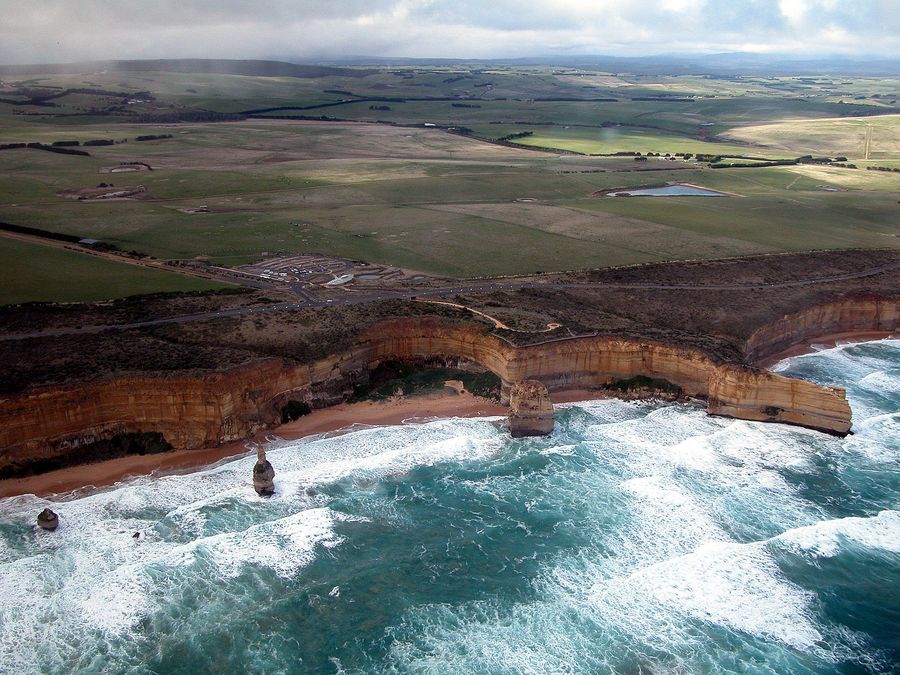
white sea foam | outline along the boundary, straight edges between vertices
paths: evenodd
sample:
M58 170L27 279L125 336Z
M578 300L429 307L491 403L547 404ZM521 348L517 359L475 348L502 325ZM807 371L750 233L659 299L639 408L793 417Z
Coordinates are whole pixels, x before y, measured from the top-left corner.
M704 542L727 540L727 536L692 495L677 486L658 476L631 479L622 483L620 488L634 497L631 507L640 513L637 517L638 525L651 525L655 534L669 534L682 545L693 547ZM641 542L641 549L645 557L647 553L646 545L651 542ZM667 541L667 549L671 555L672 550Z
M576 452L577 445L572 444L570 445L566 445L554 446L541 450L541 454L547 456L555 455L562 456L573 456Z
M692 553L645 567L626 577L613 578L597 584L587 596L603 615L608 615L629 632L647 635L678 623L681 617L694 619L750 634L763 639L773 639L800 650L812 649L822 638L809 607L812 596L783 577L762 543L746 544L716 542L703 545Z
M107 573L80 579L76 581L77 577L69 580L64 597L64 603L73 605L65 614L77 617L77 621L108 634L121 635L136 625L140 619L156 609L157 605L152 598L152 582L139 563L119 567Z
M895 394L900 393L900 377L895 373L891 373L879 370L871 373L862 378L857 384L861 387L870 391L881 394Z
M572 408L578 408L588 413L594 418L596 424L620 422L641 417L645 415L647 411L653 408L653 404L641 401L626 401L618 399L602 399L570 403L558 404L554 406L555 409L564 410Z
M868 518L856 517L822 521L810 526L792 529L774 538L773 542L785 545L790 549L823 557L832 557L839 554L848 542L873 550L878 550L893 554L900 554L900 511L880 511L877 516Z
M190 560L189 553L210 558L224 578L235 578L248 566L265 567L272 570L281 577L290 578L314 559L316 545L337 545L343 540L334 533L334 522L349 519L326 508L306 510L283 519L251 527L242 532L222 534L198 540L184 548L172 552L168 559L183 564Z
M152 479L142 478L100 492L54 503L28 496L0 502L4 520L30 528L22 547L14 550L3 537L0 564L0 661L22 672L41 670L51 654L57 654L59 663L71 658L77 646L92 630L109 635L126 635L138 622L160 608L159 581L154 582L146 570L170 567L185 569L202 558L223 579L234 578L247 568L266 568L283 577L292 577L315 558L315 547L337 547L342 539L334 533L334 523L355 518L335 513L324 507L325 497L308 497L303 488L355 476L365 479L404 473L416 466L490 456L503 445L497 428L481 420L458 420L380 429L367 429L332 438L277 444L268 455L276 467L277 496L263 501L253 491L250 478L255 457L249 455L199 472ZM33 530L33 517L46 505L60 513L61 525L55 533ZM276 519L258 524L259 516L267 512Z
M893 350L900 349L900 339L894 338L887 338L880 340L867 341L863 343L851 342L839 343L832 347L823 348L820 344L812 352L796 355L779 361L771 370L782 371L804 361L811 360L822 363L834 363L849 364L854 369L870 367L874 364L889 364L889 361L875 357L859 355L859 350L868 346L883 347Z

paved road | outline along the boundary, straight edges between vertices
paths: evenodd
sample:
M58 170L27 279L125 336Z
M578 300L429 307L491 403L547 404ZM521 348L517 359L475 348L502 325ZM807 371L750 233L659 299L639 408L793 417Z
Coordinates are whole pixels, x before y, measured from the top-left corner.
M338 305L362 304L393 299L431 298L444 297L467 293L481 293L527 289L579 289L588 288L596 290L654 290L721 291L789 288L865 278L900 269L900 261L856 272L810 279L771 283L743 284L674 284L589 282L579 283L562 283L535 281L516 283L486 282L428 290L405 290L377 292L365 295L352 295L331 299L324 299L317 297L305 290L298 284L292 284L292 288L302 299L297 302L289 302L213 312L199 313L128 323L87 326L20 333L0 336L0 341L18 340L35 338L97 333L109 330L131 329L222 318L249 316L279 311Z

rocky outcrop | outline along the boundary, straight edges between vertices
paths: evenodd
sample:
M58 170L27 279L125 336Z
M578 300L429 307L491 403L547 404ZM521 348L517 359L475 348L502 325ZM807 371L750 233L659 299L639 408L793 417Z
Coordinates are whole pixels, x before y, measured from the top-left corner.
M516 438L531 436L542 436L550 434L554 427L554 413L548 390L544 384L535 380L528 380L513 384L510 391L510 410L508 416L508 426L511 435Z
M275 491L274 482L275 471L271 463L267 460L265 450L260 447L257 450L257 460L253 470L253 483L255 491L262 496L269 496L273 495Z
M807 381L785 377L765 370L726 365L717 368L710 378L707 413L750 420L788 423L839 435L844 435L849 432L851 424L851 411L843 388L819 386Z
M125 433L160 432L175 449L201 448L248 437L257 431L279 423L281 409L290 399L321 407L346 399L355 384L367 381L369 371L383 361L400 360L492 371L501 378L503 402L509 402L512 383L536 379L551 391L579 388L594 388L640 376L671 382L689 396L709 397L709 413L748 419L785 422L841 434L850 428L850 411L842 390L790 379L751 367L722 364L701 350L663 343L598 336L555 340L518 348L474 324L460 325L434 318L409 318L382 322L363 333L352 348L308 364L291 364L272 358L216 374L142 375L97 382L41 388L0 400L0 471L13 472L37 459L59 457L83 445ZM862 329L897 330L899 303L873 299L856 308L845 303L832 303L787 317L754 333L747 344L748 362L820 333Z
M57 514L49 508L45 508L37 517L37 523L39 527L50 532L56 530L59 524L59 518Z

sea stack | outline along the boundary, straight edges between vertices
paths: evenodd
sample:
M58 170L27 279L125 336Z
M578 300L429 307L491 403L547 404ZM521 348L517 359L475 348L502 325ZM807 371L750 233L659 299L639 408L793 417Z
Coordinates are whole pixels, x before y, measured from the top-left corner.
M526 380L514 384L511 389L510 396L510 410L508 416L508 424L511 435L516 438L530 436L541 436L550 434L554 427L553 409L546 386L541 382L534 380Z
M59 522L59 518L57 514L48 508L45 508L37 517L37 523L42 529L50 531L57 529Z
M255 491L262 496L270 496L275 493L274 482L275 471L271 464L266 458L265 449L257 448L257 461L253 470L253 482Z

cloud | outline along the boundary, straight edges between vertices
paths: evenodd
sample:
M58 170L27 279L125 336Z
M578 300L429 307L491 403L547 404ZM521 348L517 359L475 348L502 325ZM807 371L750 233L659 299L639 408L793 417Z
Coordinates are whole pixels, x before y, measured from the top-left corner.
M588 53L629 55L658 53L734 51L753 44L755 50L806 54L829 53L872 54L895 59L900 55L900 17L895 0L491 0L209 0L0 0L0 62L18 63L107 58L145 58L186 57L239 58L292 57L298 59L353 55L443 57L501 57Z

